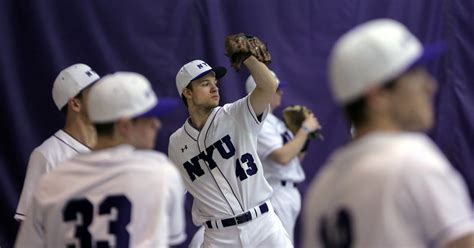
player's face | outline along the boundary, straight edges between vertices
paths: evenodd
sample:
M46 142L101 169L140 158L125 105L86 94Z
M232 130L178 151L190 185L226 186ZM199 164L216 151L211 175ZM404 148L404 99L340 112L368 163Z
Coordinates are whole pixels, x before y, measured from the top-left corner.
M132 145L138 149L153 149L154 147L157 133L161 127L161 121L156 118L136 118L132 123L128 137L128 143Z
M404 131L424 131L432 127L434 115L432 100L435 92L436 92L436 83L429 73L423 68L416 68L402 75L396 82L390 96L391 103L390 106L392 117Z
M273 96L271 100L270 105L272 110L277 108L281 105L282 101L283 92L279 87L276 92Z
M219 95L219 90L217 84L218 83L214 73L215 72L211 72L203 77L198 79L191 82L192 92L191 91L192 100L192 104L195 106L211 109L219 105L220 96Z

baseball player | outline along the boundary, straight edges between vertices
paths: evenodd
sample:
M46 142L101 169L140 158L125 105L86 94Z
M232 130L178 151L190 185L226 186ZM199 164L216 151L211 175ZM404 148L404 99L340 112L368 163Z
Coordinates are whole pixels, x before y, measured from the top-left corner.
M78 154L90 152L90 148L96 143L96 136L95 131L86 114L85 100L88 94L90 86L100 78L88 65L82 64L76 64L68 67L61 71L54 82L52 93L54 102L58 109L65 114L66 121L64 128L59 130L52 136L46 140L39 146L35 148L30 156L24 183L20 198L14 218L19 221L25 220L26 212L30 204L33 192L37 186L39 180L42 175L52 171L62 162Z
M203 247L293 247L279 219L275 214L270 200L272 189L265 179L262 166L257 153L257 136L268 113L271 99L277 88L276 80L264 64L251 55L245 59L243 63L254 77L257 85L254 91L247 96L232 103L219 107L219 98L218 79L222 78L227 71L222 67L213 68L201 60L194 60L184 65L177 73L176 82L179 95L183 98L190 116L185 122L183 126L171 135L168 152L171 160L176 164L183 178L186 188L194 197L192 214L194 224L205 226Z
M279 107L281 104L283 93L282 88L285 82L280 82L276 92L273 96L270 103L270 111L263 124L262 129L258 136L258 142L257 151L263 165L264 173L265 177L273 189L273 194L271 201L275 212L280 219L292 242L294 238L294 231L295 223L301 209L301 196L295 185L301 182L306 178L300 162L301 155L309 134L322 128L312 113L307 117L298 131L295 135L286 127L284 122L272 114L273 110ZM246 90L249 95L255 88L255 81L250 75L246 81ZM279 80L273 72L272 73L279 83Z
M359 247L363 248L394 247L461 247L474 248L474 222L471 203L464 182L431 140L419 131L425 131L433 125L433 112L432 101L436 88L435 81L423 66L424 62L434 57L439 51L436 46L422 46L416 37L398 22L390 19L377 19L357 26L341 37L332 50L329 63L331 86L336 102L343 107L349 119L355 126L355 139L333 154L310 187L304 206L304 247Z
M16 247L166 247L177 244L185 239L183 194L184 186L177 170L164 154L152 151L156 134L161 125L158 118L167 112L171 107L176 106L176 102L158 100L149 83L142 75L126 72L117 72L102 79L92 87L87 103L89 116L97 130L97 144L92 153L76 156L42 178L34 195L28 218L23 223L16 243Z

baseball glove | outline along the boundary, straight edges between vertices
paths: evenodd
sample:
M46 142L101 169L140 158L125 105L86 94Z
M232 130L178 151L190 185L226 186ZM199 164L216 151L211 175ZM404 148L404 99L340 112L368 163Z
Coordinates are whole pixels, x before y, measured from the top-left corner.
M304 106L300 105L292 105L294 106L289 106L284 109L283 108L282 114L283 116L283 120L287 128L295 135L301 127L307 116L313 112L308 108ZM311 138L315 138L317 137L322 140L324 139L321 133L320 134L320 130L317 130L309 134L310 139Z
M247 35L243 33L228 35L225 39L225 46L226 54L230 59L231 64L234 69L239 70L241 65L245 59L252 55L260 61L268 65L271 61L271 56L265 44L258 38L254 36Z

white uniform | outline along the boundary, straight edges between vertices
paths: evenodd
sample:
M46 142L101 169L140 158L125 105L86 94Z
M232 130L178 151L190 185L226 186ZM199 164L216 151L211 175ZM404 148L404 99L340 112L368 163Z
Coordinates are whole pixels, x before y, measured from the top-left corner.
M286 127L284 123L271 113L269 113L258 136L258 153L263 165L265 177L273 189L273 194L271 201L276 213L282 222L291 240L293 241L295 223L301 208L301 196L295 184L302 182L305 178L305 175L298 157L293 158L287 165L282 165L269 158L269 155L277 149L283 147L286 143L294 138L293 134Z
M33 193L37 186L40 179L43 174L51 172L62 162L78 154L90 152L90 149L62 130L58 130L55 134L46 140L31 153L23 188L14 218L18 220L25 220L25 215L33 197Z
M176 164L180 171L187 189L194 196L193 209L193 222L197 225L205 225L204 247L287 247L291 246L289 239L273 209L269 200L272 194L272 189L264 178L262 166L257 154L257 136L262 124L255 115L248 96L233 103L214 108L200 132L190 125L189 120L170 137L168 157ZM264 121L268 110L260 117Z
M151 151L139 151L128 145L122 145L116 147L78 156L66 162L59 168L43 177L33 199L32 206L29 210L29 216L22 225L15 247L72 247L79 247L98 247L105 244L109 247L167 247L171 244L177 244L185 239L183 199L184 188L181 178L174 165L162 154Z
M380 132L371 134L354 141L334 154L310 187L305 203L304 214L304 247L334 247L375 248L384 247L388 248L403 247L417 248L426 247L442 247L448 242L474 231L474 222L471 205L463 180L437 148L425 135L412 133L384 133Z

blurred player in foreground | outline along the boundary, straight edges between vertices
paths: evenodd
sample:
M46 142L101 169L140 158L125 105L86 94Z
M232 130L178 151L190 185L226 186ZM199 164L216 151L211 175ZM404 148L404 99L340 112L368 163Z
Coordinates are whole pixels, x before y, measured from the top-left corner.
M177 105L176 101L158 99L152 89L147 79L136 73L119 72L103 78L92 87L87 102L89 117L96 127L98 140L92 153L77 156L66 162L56 170L43 177L34 195L28 218L22 225L16 243L17 247L166 247L182 242L185 238L183 197L184 187L179 173L165 155L151 150L155 143L155 137L161 125L158 118Z
M390 19L381 19L368 22L354 28L340 38L333 49L330 58L330 76L332 89L336 100L344 109L349 119L355 126L355 138L348 145L334 153L312 184L308 192L304 208L304 247L355 247L359 248L398 247L461 247L474 248L474 222L471 203L463 180L431 140L422 133L433 125L433 97L436 90L436 82L422 64L440 54L439 46L423 46L402 24Z

